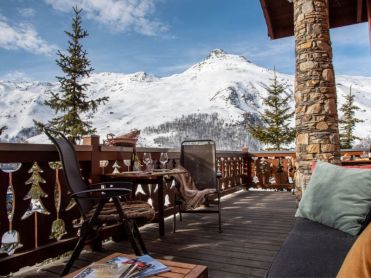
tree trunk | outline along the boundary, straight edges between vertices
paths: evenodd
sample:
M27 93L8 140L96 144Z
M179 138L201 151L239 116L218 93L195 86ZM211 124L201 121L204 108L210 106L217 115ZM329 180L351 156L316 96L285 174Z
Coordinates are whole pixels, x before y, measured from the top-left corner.
M332 50L329 29L329 22L327 0L294 0L294 14L296 58L295 102L297 135L296 136L296 188L298 200L305 190L311 175L311 162L314 158L335 163L340 163L340 149L337 108L337 102L335 82L332 60Z

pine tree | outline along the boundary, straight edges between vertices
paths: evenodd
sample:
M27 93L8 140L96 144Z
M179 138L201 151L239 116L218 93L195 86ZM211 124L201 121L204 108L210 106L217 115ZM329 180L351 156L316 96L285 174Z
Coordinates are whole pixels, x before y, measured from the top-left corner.
M88 36L88 32L81 27L81 16L82 8L73 7L74 15L72 22L72 32L66 31L64 32L69 37L67 53L65 54L58 50L57 54L59 58L56 61L57 64L66 75L57 78L60 84L61 90L59 93L50 92L52 97L44 103L51 107L56 113L61 112L65 114L54 118L48 122L52 127L67 135L70 140L74 143L85 135L94 133L96 130L91 126L91 122L82 120L80 115L96 112L98 105L103 104L108 100L108 97L104 97L93 100L87 100L87 96L86 91L89 85L82 82L81 79L89 76L93 69L90 62L87 57L87 53L80 42L83 39Z
M268 95L267 97L263 98L263 104L265 107L264 111L261 116L261 123L260 125L255 122L254 124L248 124L248 132L256 139L269 146L266 150L285 150L284 146L292 142L295 138L295 129L289 127L290 121L294 114L290 109L289 101L291 100L291 96L286 94L285 89L286 89L285 85L279 82L275 70L274 72L274 76L272 80L272 84L266 88Z
M341 148L348 149L352 148L353 142L357 139L359 140L360 138L354 135L354 131L356 124L364 121L359 119L355 117L355 112L360 109L359 107L354 104L355 95L352 92L351 85L350 87L349 94L343 95L345 99L345 103L341 106L340 110L343 114L339 121L340 127L340 140Z

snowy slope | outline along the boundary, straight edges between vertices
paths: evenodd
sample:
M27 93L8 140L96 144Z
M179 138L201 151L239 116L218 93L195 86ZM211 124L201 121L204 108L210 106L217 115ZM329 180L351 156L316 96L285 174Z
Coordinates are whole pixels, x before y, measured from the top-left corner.
M97 132L103 137L108 133L121 134L136 128L143 130L147 127L156 127L165 123L171 123L183 116L202 113L215 114L226 123L237 123L243 120L245 114L255 115L262 109L260 97L266 93L264 87L268 85L273 75L272 71L255 65L243 57L224 53L222 50L213 50L206 59L179 74L161 78L142 72L127 75L118 73L95 73L84 81L90 84L89 95L93 98L109 96L109 102L99 108L92 119L93 126L97 128ZM3 140L21 136L18 132L23 131L23 135L34 135L27 129L33 126L32 119L45 122L54 116L53 112L42 103L49 97L48 90L58 90L58 83L0 81L0 126L7 125L6 138L2 137ZM343 103L342 94L347 93L351 84L356 95L357 103L365 112L359 113L359 117L366 121L357 128L357 134L362 137L369 135L371 130L371 94L367 93L371 90L371 77L337 76L337 83L339 99L339 104ZM152 141L159 136L169 136L169 129L164 134L144 132L141 145L161 145ZM278 74L279 80L288 84L288 93L292 92L293 76ZM44 141L37 136L32 142ZM249 140L247 136L239 141Z

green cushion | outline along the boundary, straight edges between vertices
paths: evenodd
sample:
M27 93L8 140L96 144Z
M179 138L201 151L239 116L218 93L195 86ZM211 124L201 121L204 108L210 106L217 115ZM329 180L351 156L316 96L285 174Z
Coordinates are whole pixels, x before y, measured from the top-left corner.
M295 217L303 217L311 220L340 230L353 235L357 235L371 207L371 171L360 169L348 169L324 162L318 162L307 188L300 202Z

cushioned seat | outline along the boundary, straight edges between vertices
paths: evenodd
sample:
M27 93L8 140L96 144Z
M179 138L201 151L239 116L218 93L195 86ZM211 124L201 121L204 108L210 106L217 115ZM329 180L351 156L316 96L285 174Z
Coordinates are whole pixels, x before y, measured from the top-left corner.
M121 203L124 215L128 219L133 219L150 221L154 219L155 215L155 211L149 204L143 201L126 201L123 203ZM115 206L114 203L106 203L96 221L105 222L115 222L120 219ZM88 218L92 217L92 216L96 209L96 204L89 212L87 215Z
M309 220L300 217L296 219L294 227L283 244L273 263L267 273L265 277L335 277L338 272L345 257L356 238L356 237L349 234Z

